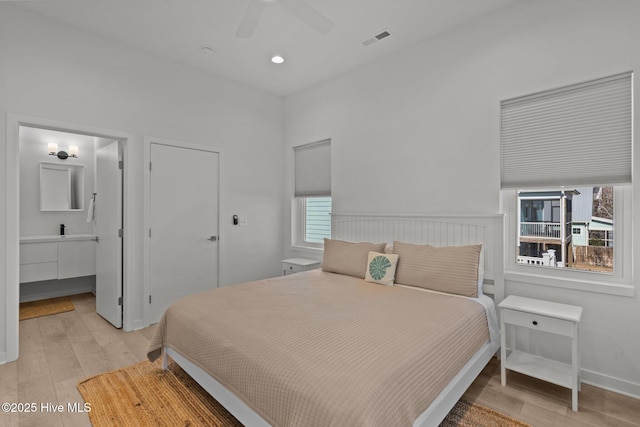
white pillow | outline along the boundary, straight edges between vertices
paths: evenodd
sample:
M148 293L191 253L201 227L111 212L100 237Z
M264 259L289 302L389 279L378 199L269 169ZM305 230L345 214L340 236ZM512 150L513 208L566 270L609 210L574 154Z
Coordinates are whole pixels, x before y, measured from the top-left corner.
M396 268L399 256L395 254L389 254L370 251L368 255L367 268L365 275L365 280L369 282L376 283L388 286L393 286Z

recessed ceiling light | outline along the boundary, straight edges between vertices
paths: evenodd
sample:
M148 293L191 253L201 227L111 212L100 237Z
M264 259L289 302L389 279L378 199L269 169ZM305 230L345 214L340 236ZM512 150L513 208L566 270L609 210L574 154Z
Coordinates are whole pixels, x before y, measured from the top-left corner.
M201 53L206 54L204 55L209 55L214 53L214 50L210 47L209 47L206 46L201 48Z
M274 55L271 59L271 61L275 64L280 64L284 63L285 59L280 55Z

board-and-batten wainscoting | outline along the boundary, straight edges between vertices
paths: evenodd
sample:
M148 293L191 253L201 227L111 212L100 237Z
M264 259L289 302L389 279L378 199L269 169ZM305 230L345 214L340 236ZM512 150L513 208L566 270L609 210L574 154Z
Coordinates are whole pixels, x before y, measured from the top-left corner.
M417 214L413 215L332 213L332 238L349 241L385 242L390 244L396 241L418 244L429 244L435 246L455 246L475 244L483 244L484 272L483 292L493 295L496 302L500 302L504 297L504 255L503 251L504 215L500 214Z

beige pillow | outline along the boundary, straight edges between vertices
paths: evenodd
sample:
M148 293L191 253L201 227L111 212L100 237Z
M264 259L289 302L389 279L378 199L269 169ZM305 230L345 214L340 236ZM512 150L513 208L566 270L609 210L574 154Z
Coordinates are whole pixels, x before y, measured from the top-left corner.
M399 260L396 271L395 283L473 297L478 297L478 271L479 259L482 245L436 247L429 245L418 245L399 242L394 242L394 253L399 255Z
M398 259L398 255L385 253L373 252L369 252L368 256L367 265L365 276L365 281L381 284L388 286L393 286Z
M364 242L356 243L324 238L324 251L322 269L324 271L348 275L363 278L367 269L367 261L369 252L383 252L386 243L377 244Z

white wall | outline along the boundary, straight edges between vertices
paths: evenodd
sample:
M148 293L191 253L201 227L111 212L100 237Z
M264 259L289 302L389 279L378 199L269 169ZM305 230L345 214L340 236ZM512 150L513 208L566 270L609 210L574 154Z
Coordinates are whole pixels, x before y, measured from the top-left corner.
M142 291L143 137L149 135L219 148L222 152L221 231L224 247L220 262L224 268L220 283L226 285L279 274L283 243L282 201L283 163L283 126L282 99L193 70L167 60L38 16L4 2L0 6L0 114L14 113L131 134L128 161L137 166L128 178L129 206L135 219L129 230L134 249L126 261L138 267L129 286L136 288L127 302L134 307L133 322L142 320L143 295ZM6 178L3 164L0 176L0 270L5 271L7 257L16 257L5 252L6 230ZM0 361L6 349L6 290L15 284L6 283L4 276L0 280ZM231 225L232 214L248 217L248 227L235 228ZM0 145L6 147L6 120L0 120Z
M494 213L500 211L499 169L499 100L630 70L640 71L640 58L637 45L640 38L640 2L632 0L599 1L595 0L539 0L534 2L521 2L319 85L291 96L285 100L285 152L287 175L284 206L287 225L290 221L292 146L326 138L332 138L332 187L334 212L463 213ZM632 297L620 297L520 283L507 283L507 292L584 306L581 350L584 379L640 397L640 290ZM640 224L640 185L635 185L633 223ZM286 225L285 255L302 255L290 247L290 228ZM637 226L633 233L634 246L640 245L640 233ZM640 272L640 258L634 257L634 270ZM634 167L640 166L636 149ZM640 99L636 89L635 102ZM636 108L636 123L640 116Z

